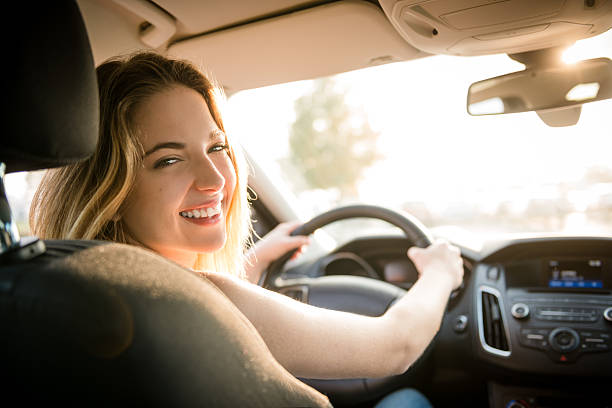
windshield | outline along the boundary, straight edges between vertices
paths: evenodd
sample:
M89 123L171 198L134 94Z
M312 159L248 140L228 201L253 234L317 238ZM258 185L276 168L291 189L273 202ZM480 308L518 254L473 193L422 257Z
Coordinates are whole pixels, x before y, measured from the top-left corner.
M475 57L436 56L373 67L325 78L296 82L240 92L230 97L224 109L226 128L238 138L250 155L276 184L304 221L326 210L342 205L357 203L378 205L412 213L436 234L474 248L499 234L516 233L547 233L612 235L612 100L584 104L579 122L573 126L555 128L545 125L534 112L490 116L472 117L466 111L466 95L470 83L523 69L522 65L503 55ZM21 234L29 235L27 216L30 201L43 172L8 174L5 179L9 199ZM325 230L339 243L355 237L355 230L361 235L398 232L382 222L369 220L352 220L333 224ZM566 61L612 56L612 34L612 30L604 34L578 42L564 54Z
M483 79L523 69L522 65L503 55L476 57L436 56L364 69L326 78L297 82L240 92L229 98L226 110L226 123L252 157L286 194L294 196L297 211L305 219L336 206L354 203L374 204L410 212L438 234L453 239L470 239L475 243L506 233L549 233L611 235L612 228L612 100L584 104L578 124L566 127L549 127L533 112L472 118L466 111L466 95L469 84ZM567 62L588 58L612 57L612 31L600 36L580 41L564 54ZM332 228L329 232L340 242L354 235L357 224L361 234L380 233L385 227L384 222L356 221L350 226Z

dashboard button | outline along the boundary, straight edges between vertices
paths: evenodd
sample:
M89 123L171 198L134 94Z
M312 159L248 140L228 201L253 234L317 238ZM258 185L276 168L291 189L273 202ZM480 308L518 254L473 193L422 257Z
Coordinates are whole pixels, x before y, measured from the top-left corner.
M511 309L511 315L517 319L523 319L527 317L528 317L530 311L528 305L523 303L515 303Z
M608 322L612 322L612 307L609 307L604 310L603 315L604 319L608 321Z
M558 345L565 349L571 347L571 345L574 341L574 338L568 333L563 333L556 336L556 341Z
M496 281L499 277L500 272L498 267L497 266L493 266L489 268L487 272L487 278L490 280Z
M548 350L548 330L544 329L522 329L521 331L520 342L523 346L536 349L543 350Z
M467 327L468 323L468 317L464 315L459 315L454 319L453 326L453 330L458 333L461 333L465 331Z

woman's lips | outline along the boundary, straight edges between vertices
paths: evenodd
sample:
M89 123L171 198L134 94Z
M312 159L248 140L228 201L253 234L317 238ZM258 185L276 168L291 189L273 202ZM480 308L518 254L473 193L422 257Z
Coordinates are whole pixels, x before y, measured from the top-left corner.
M217 223L221 219L223 214L222 209L222 196L217 199L180 211L179 214L183 219L197 225L209 225Z

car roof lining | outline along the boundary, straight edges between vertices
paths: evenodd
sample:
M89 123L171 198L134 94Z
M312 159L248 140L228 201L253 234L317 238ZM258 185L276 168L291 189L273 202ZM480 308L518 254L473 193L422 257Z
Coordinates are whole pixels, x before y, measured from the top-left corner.
M156 0L155 3L177 19L177 37L183 38L206 34L279 16L333 2L338 0L264 0L260 1L242 0L229 2L225 0L208 0L205 8L201 8L201 2L197 0L178 1L174 0Z
M427 55L405 42L388 21L381 9L367 2L346 1L327 4L276 18L269 19L200 37L196 37L174 43L169 48L167 53L174 57L185 58L197 64L206 72L212 72L217 80L230 94L243 89L255 88L273 84L320 77L380 64L411 59ZM234 48L240 52L227 53ZM220 54L224 58L214 58Z
M565 44L605 31L609 28L612 3L597 2L588 10L579 4L551 0L532 9L531 2L524 0L509 0L516 15L500 20L499 10L490 5L486 7L476 0L435 0L424 2L415 0L356 0L263 0L259 1L237 0L230 3L219 0L212 0L204 5L195 0L78 0L92 44L96 66L111 57L147 48L175 57L189 59L206 72L211 72L228 94L269 85L326 76L376 65L413 59L434 54L475 55L525 51ZM437 35L423 36L422 32L411 33L410 28L424 23L403 25L396 14L408 6L412 11L427 7ZM148 9L171 26L158 42L147 41L148 34L156 28L147 16L134 10L132 3ZM460 17L459 22L475 21L473 28L454 27L451 23ZM494 2L498 7L506 2ZM458 17L450 22L449 16Z
M418 50L403 40L388 20L380 7L368 1L349 0L322 4L318 2L312 7L282 15L203 34L198 34L210 26L203 25L186 30L182 22L177 23L177 33L156 50L174 57L190 59L205 72L212 72L217 80L229 94L239 91L273 84L320 77L380 64L411 59L428 55ZM79 0L78 4L83 14L91 42L96 66L112 56L130 53L147 47L140 40L139 29L145 20L112 1L108 0ZM294 5L303 2L293 1Z

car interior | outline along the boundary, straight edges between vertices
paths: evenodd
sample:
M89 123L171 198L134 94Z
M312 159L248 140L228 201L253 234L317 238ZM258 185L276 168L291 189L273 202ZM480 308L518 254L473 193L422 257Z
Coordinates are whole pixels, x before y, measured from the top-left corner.
M500 54L524 65L524 70L473 80L458 111L479 121L521 112L536 112L539 125L564 130L586 116L587 104L612 98L612 61L604 56L569 65L559 63L561 53L575 42L606 34L612 27L612 1L600 0L266 0L262 1L124 0L82 0L17 5L11 15L20 28L6 24L2 29L9 41L6 117L8 126L0 142L0 276L2 381L5 398L24 406L53 402L66 405L326 407L369 407L394 390L410 386L423 392L435 407L612 407L608 386L612 379L612 219L599 231L509 234L487 240L478 248L450 238L462 251L464 283L451 294L439 332L420 358L404 374L382 378L318 379L293 377L275 360L252 325L215 285L144 249L102 241L42 240L21 232L14 215L25 210L8 202L10 176L69 164L91 156L98 139L99 111L95 67L111 57L146 49L189 61L212 74L230 100L247 91L377 67L416 63L441 56L467 58ZM410 246L426 247L441 235L420 213L364 202L350 202L303 218L293 199L268 172L269 163L245 149L251 166L252 214L256 240L282 222L299 218L303 223L293 234L314 235L309 253L293 261L290 252L268 266L258 285L311 305L370 316L380 316L417 281L418 273L405 254ZM333 223L362 218L388 224L392 229L367 235L361 227L347 228L349 238L333 247L326 245L325 229ZM609 198L603 220L612 215L612 180L597 184ZM573 91L595 86L595 93L576 97Z

